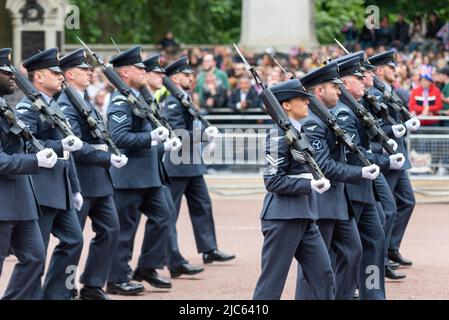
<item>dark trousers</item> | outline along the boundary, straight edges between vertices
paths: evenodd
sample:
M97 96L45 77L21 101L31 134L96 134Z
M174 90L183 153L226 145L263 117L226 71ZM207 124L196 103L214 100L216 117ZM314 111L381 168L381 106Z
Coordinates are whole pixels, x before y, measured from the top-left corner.
M412 186L407 172L403 170L390 170L386 177L388 183L395 199L397 208L397 212L389 244L389 250L399 250L400 246L415 205L415 198Z
M293 258L294 258L301 264L306 281L310 284L310 288L314 298L321 300L335 299L335 281L330 259L326 246L316 225L312 220L304 219L293 219L289 220L262 220L262 232L264 236L264 241L262 249L262 263L261 272L253 296L253 300L277 300L281 298L285 283Z
M176 208L169 188L164 185L163 190L164 194L171 213L170 217L169 234L169 240L167 248L167 256L166 254L167 259L166 263L169 269L172 270L188 262L182 255L180 252L177 239L176 220L178 216Z
M82 284L92 287L103 287L107 281L113 256L117 242L119 230L119 223L115 205L112 195L104 197L85 197L82 208L78 215L81 226L83 230L88 216L91 220L92 228L95 233L95 237L90 241L89 251L84 270L80 280Z
M54 299L58 300L69 299L72 297L72 289L74 288L73 277L73 271L78 265L83 246L83 235L77 215L74 209L67 211L41 206L42 216L39 220L39 224L45 248L47 251L50 235L51 234L60 241L53 251L49 266L46 273L43 288L43 299Z
M0 276L1 276L4 260L11 248L19 261L15 266L2 299L8 300L12 300L21 299L19 300L30 299L37 300L42 298L41 276L43 275L45 264L45 250L41 235L37 221L0 221Z
M384 266L385 248L385 236L381 220L375 204L370 204L353 201L352 206L356 215L357 225L361 239L363 249L362 258L360 265L359 278L359 291L361 300L382 300L386 298L385 291L385 270Z
M193 177L172 177L170 186L169 186L175 207L175 214L174 221L177 221L179 214L182 197L184 194L186 198L195 238L198 252L203 253L217 249L215 229L212 212L212 206L206 183L203 176L197 176ZM175 230L170 233L170 245L173 246L177 241L176 226ZM168 257L172 268L179 266L180 259L173 257ZM168 251L170 255L177 250L172 247Z
M374 181L374 186L378 199L377 208L383 223L385 236L385 264L388 265L388 259L387 252L391 237L394 225L397 210L395 200L387 181L384 175L380 174Z
M117 209L120 227L117 245L113 255L111 268L108 281L115 283L127 282L127 277L132 271L129 262L131 259L134 246L134 239L140 220L142 212L147 218L143 242L137 268L153 269L164 268L166 257L166 251L169 234L170 212L161 187L138 189L117 189L114 199Z
M336 286L336 290L335 299L340 300L352 300L356 288L358 283L358 276L362 254L362 246L355 219L351 217L350 219L346 220L320 219L316 221L321 235L328 250L330 255L334 256L333 268L335 276ZM314 299L310 286L304 278L302 267L298 264L297 277L296 300L310 300Z

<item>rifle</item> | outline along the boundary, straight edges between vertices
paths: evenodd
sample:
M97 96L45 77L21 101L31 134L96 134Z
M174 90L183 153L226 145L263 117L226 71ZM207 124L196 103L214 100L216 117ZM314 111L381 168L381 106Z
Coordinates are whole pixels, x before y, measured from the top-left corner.
M332 130L337 138L351 153L355 154L364 166L368 166L373 165L353 141L349 134L338 125L335 116L314 96L311 98L309 98L309 105L314 113ZM373 169L370 173L374 173L377 170Z
M159 111L155 105L155 101L154 97L150 91L147 86L142 86L144 87L141 87L139 91L140 91L142 97L151 110L151 111L156 118L163 126L169 130L170 139L176 137L172 128L170 124L164 115Z
M339 84L338 87L341 92L340 98L341 102L349 107L359 119L362 123L366 130L367 134L370 139L375 141L378 140L382 145L385 150L391 155L396 153L388 142L390 138L386 134L380 127L371 113L363 106L359 103L355 99L349 92L343 84Z
M197 119L201 121L205 127L207 127L211 126L211 125L207 119L203 116L195 105L187 99L186 98L184 94L177 86L168 76L164 75L162 80L163 84L170 93L172 95L178 99L181 103L183 107L185 107L194 119Z
M397 112L401 114L406 121L415 118L410 112L403 104L401 100L394 91L390 92L382 81L376 76L373 77L374 87L376 88L382 92L386 101L386 103L390 106Z
M138 98L132 91L130 87L125 83L110 65L106 65L98 56L95 52L93 52L78 36L77 38L82 45L96 61L100 67L102 71L107 78L118 91L124 96L125 96L132 109L133 114L138 117L149 120L153 126L157 127L161 127L162 125L159 121L153 114L150 109L146 107L146 104L141 97Z
M384 149L391 155L396 154L396 153L392 147L388 142L390 139L387 135L378 124L376 120L372 114L362 105L354 98L346 88L344 84L339 84L338 87L341 93L339 97L340 101L351 109L358 118L362 123L370 140L380 142ZM349 55L349 52L338 40L334 39L345 52ZM399 157L398 161L402 160Z
M314 96L309 98L309 105L314 113L332 130L339 141L351 152L357 156L364 166L369 166L373 164L369 161L366 157L360 150L357 145L353 143L352 138L348 135L346 131L341 128L337 123L335 116L323 105L323 103ZM285 73L283 74L287 74L286 71L274 57L271 57L274 61L281 69ZM370 173L374 173L377 169L373 169ZM296 78L294 75L289 78L292 79Z
M145 103L149 106L151 112L157 120L159 120L160 124L169 130L169 137L171 138L175 138L176 136L174 133L172 128L168 121L162 114L154 105L155 100L153 96L147 86L145 85L146 86L142 86L139 90ZM121 51L113 37L110 38L110 39L116 48L119 54ZM143 111L143 112L147 112L147 111L146 107Z
M46 149L34 136L31 131L27 128L24 122L16 117L14 112L10 106L5 102L4 104L1 98L0 101L0 117L2 117L9 123L11 127L9 129L12 133L23 138L30 143L33 147L39 151ZM51 151L47 156L49 159L52 155Z
M20 89L32 102L32 107L40 113L40 118L46 122L54 128L56 128L62 133L64 137L71 136L75 136L70 128L66 117L57 104L54 100L48 104L42 95L32 84L25 75L24 75L18 70L12 66L11 67L15 76L15 81L17 85ZM74 141L72 140L68 142L69 146L73 145Z
M95 138L103 139L108 146L112 153L118 156L122 156L119 150L112 140L110 134L102 122L96 119L92 115L92 110L87 106L85 102L75 90L70 86L66 84L64 91L67 95L69 99L75 107L79 113L83 116L89 126L91 135Z
M373 113L378 119L381 118L392 125L398 125L399 123L392 117L391 116L388 111L388 107L385 103L377 101L376 97L375 97L367 92L365 92L364 97L365 100ZM405 130L402 127L400 131Z
M318 180L324 177L324 175L313 157L314 151L307 139L304 133L298 131L293 125L287 115L271 90L265 86L261 78L254 67L250 66L246 59L235 44L233 45L241 58L247 69L251 73L257 84L263 90L260 94L262 100L270 116L278 125L285 134L285 140L289 147L291 153L294 159L300 162L304 159L310 170L315 180ZM323 184L319 187L325 186Z
M402 103L402 102L395 92L390 93L380 79L375 75L373 75L373 81L374 87L381 91L387 101L387 104L393 108L397 112L401 113L405 120L409 120L415 118L410 112ZM350 54L348 50L336 39L334 37L334 41L347 53L345 54ZM392 124L394 123L391 123L389 119L388 121ZM366 60L368 63L370 61Z

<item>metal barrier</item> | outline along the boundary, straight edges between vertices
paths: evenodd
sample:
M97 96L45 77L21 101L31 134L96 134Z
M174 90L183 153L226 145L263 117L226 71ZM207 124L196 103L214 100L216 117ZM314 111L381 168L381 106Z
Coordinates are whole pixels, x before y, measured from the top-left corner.
M229 112L228 114L210 114L205 117L219 128L222 134L217 140L217 150L224 158L219 162L217 158L211 162L212 168L241 173L246 172L260 172L264 163L264 152L266 135L272 124L270 117L263 114L254 114L250 112L243 114L237 114ZM409 133L406 138L409 154L413 168L409 170L412 178L423 179L436 179L449 178L449 127L429 126L422 126L417 132ZM449 116L429 116L427 117L419 117L420 120L432 120L449 121Z
M424 116L422 117L417 117L421 120L437 120L441 123L430 126L422 126L417 132L409 133L407 137L409 155L412 165L412 169L409 171L413 178L438 179L445 178L443 179L449 178L449 126L439 126L444 120L449 124L449 116Z

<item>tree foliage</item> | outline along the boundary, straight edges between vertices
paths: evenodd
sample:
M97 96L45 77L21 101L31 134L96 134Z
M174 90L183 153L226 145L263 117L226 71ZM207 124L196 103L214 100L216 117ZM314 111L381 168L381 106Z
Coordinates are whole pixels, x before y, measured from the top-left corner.
M116 0L71 0L72 4L77 5L80 9L80 30L66 30L66 40L70 43L76 43L75 35L79 35L90 43L110 43L110 36L114 37L119 43L157 43L169 29L174 33L176 39L182 43L197 44L228 44L238 41L240 35L242 0L134 0L130 1ZM333 37L341 38L341 29L349 20L354 19L359 30L363 27L366 16L365 9L368 5L377 5L380 9L380 16L387 14L393 19L400 12L404 12L409 20L415 15L423 16L433 11L437 12L443 19L449 20L449 0L430 1L416 0L315 0L315 13L316 31L318 39L322 44L333 43Z
M431 13L431 12L435 12L444 20L449 20L449 0L430 1L418 0L398 0L394 1L388 0L370 0L369 3L379 6L381 16L386 14L391 15L396 15L403 12L408 19L412 19L416 15L423 17Z
M154 43L159 41L167 31L171 30L175 35L176 39L183 43L196 43L200 44L221 43L230 43L238 40L240 34L241 14L241 0L192 0L188 1L174 0L135 0L131 1L113 0L104 1L84 0L71 0L72 4L77 5L80 9L80 30L66 30L67 42L76 42L75 35L79 35L92 43L109 43L112 35L119 43Z
M341 32L341 28L352 19L356 21L356 26L361 26L365 18L365 11L364 0L347 0L343 1L339 0L315 0L315 14L316 32L318 40L321 44L333 43L335 38L340 38Z

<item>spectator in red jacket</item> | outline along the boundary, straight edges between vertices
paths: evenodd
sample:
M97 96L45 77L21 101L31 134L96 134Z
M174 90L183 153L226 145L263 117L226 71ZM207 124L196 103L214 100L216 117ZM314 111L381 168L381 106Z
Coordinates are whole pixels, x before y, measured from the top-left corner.
M430 116L437 115L443 106L441 96L441 92L433 82L430 73L425 73L420 75L420 82L419 86L412 90L409 101L410 111L418 116ZM422 120L421 123L423 125L433 125L438 124L438 120Z

